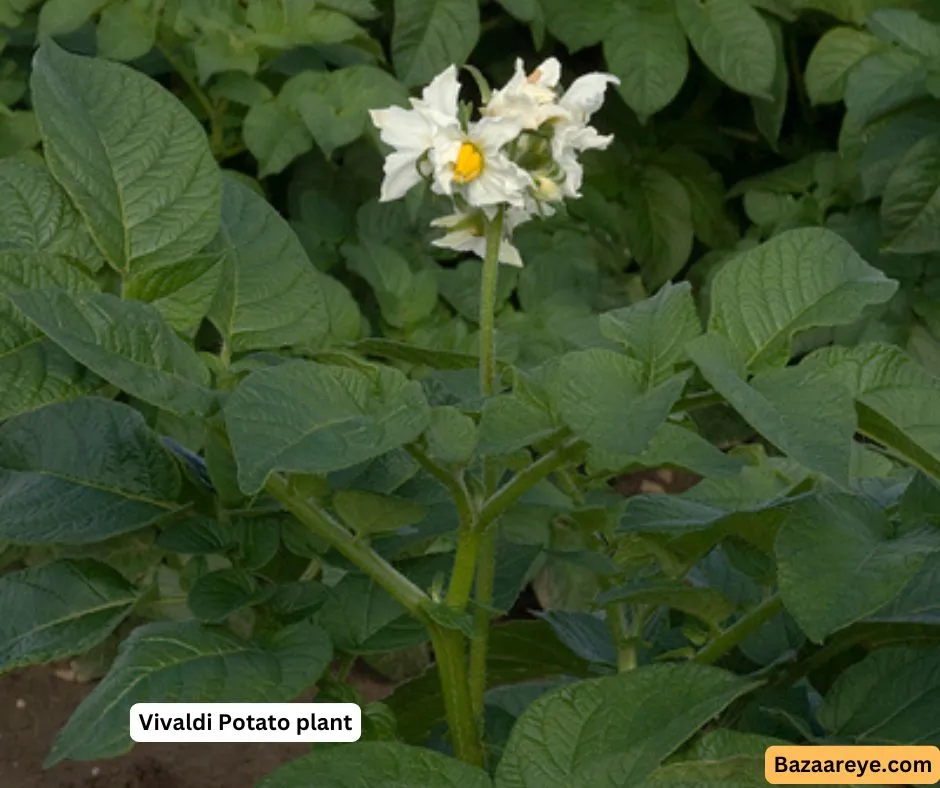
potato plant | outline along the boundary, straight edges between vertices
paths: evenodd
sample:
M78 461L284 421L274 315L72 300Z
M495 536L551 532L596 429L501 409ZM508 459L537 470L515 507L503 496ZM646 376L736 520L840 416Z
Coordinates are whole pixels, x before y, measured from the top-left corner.
M317 785L512 788L763 784L763 750L776 743L938 744L940 636L940 11L924 0L201 0L0 0L0 673L70 658L104 665L100 681L58 735L46 763L115 757L129 750L128 711L135 702L287 702L316 686L319 700L362 700L347 674L362 659L397 682L385 701L363 704L363 738L355 744L320 745L262 780L262 788ZM685 490L622 492L625 476L653 470L690 480Z

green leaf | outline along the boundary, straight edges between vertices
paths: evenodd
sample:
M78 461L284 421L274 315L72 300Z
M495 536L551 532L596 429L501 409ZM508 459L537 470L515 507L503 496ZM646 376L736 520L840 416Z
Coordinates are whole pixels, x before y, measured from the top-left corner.
M624 346L628 353L644 365L643 375L648 389L665 381L674 373L676 365L688 360L685 350L686 343L703 333L690 286L687 281L676 284L667 284L653 296L630 306L604 313L600 318L600 329L604 336Z
M92 235L107 260L117 269L127 273L134 265L175 262L196 252L212 238L218 228L222 181L201 125L185 107L159 84L124 65L74 56L46 40L35 57L31 88L48 166L88 222Z
M549 436L561 426L546 399L525 383L517 382L512 393L488 398L484 401L480 426L479 449L482 454L511 454Z
M467 464L473 456L478 440L478 429L473 419L452 406L434 407L430 414L430 424L425 435L428 445L428 452L433 459L446 463Z
M269 587L266 591L259 589L257 583L249 573L241 569L229 568L209 572L200 576L190 590L187 603L194 616L207 623L221 623L230 615L243 608L263 601L273 593L274 587Z
M609 30L610 21L616 9L615 0L595 0L591 3L580 6L573 5L569 0L540 0L544 10L547 26L552 35L564 44L572 53L600 42Z
M317 271L309 261L298 238L288 224L264 198L231 176L225 179L221 229L210 247L223 255L222 283L208 314L233 352L284 347L303 342L319 341L329 329L329 313L321 282L325 276Z
M780 589L786 607L809 637L815 642L877 610L896 596L919 570L929 554L940 551L940 532L922 529L897 537L885 513L866 499L843 494L813 497L799 501L791 506L776 541L776 551Z
M735 90L760 98L770 99L775 74L774 41L766 21L744 0L676 0L677 14L693 48L708 68L724 82Z
M628 673L569 685L540 697L529 706L514 727L497 770L497 784L502 788L552 788L575 785L617 788L639 785L677 748L732 701L754 688L755 684L724 671L693 664L662 664L642 667Z
M0 220L0 250L13 249L33 252L46 251L76 258L88 268L97 268L96 251L82 219L71 203L68 197L44 165L23 160L10 158L0 160L0 204L5 205Z
M278 103L291 108L299 115L309 132L327 157L331 156L336 149L354 141L372 128L368 110L395 105L407 105L408 94L402 83L383 70L370 66L352 66L329 72L306 71L286 82L278 98Z
M313 149L313 137L301 118L294 109L276 100L259 102L250 107L243 124L242 132L247 148L259 161L259 178L280 173L296 159Z
M25 316L72 357L117 387L145 401L179 415L206 413L215 398L209 388L209 373L203 362L193 350L175 335L154 306L134 301L125 301L107 293L72 293L59 287L19 292L10 299Z
M291 362L253 373L231 395L225 407L226 418L239 471L239 485L249 494L260 489L271 472L324 473L349 467L386 453L416 438L428 425L429 409L419 383L409 381L396 369L376 367L373 375L357 370L308 362Z
M552 376L549 391L553 406L567 425L580 437L599 448L612 452L635 454L642 452L665 419L684 388L689 374L675 375L654 388L647 387L642 365L635 360L611 351L597 349L570 353L561 358Z
M812 354L803 362L803 366L818 366L832 372L839 381L855 398L860 432L887 447L895 454L940 481L940 417L936 405L940 389L940 380L912 361L897 347L884 344L872 343L849 348L838 347L824 348Z
M96 542L149 525L177 508L176 500L181 490L181 476L175 463L138 412L124 405L97 398L88 398L52 405L8 421L0 429L0 539L23 544L65 543L78 544Z
M735 606L717 589L706 587L698 587L670 581L637 581L612 588L597 598L597 605L603 605L612 602L624 602L632 604L663 606L693 615L713 627L717 627L735 611Z
M234 534L215 519L204 517L194 517L181 522L172 524L163 530L157 538L156 543L163 550L186 555L204 555L224 552L234 545Z
M678 533L705 529L720 522L729 522L732 517L740 513L749 521L756 519L752 515L780 506L794 486L802 480L802 476L793 477L779 470L768 462L757 466L745 466L736 477L705 479L686 492L676 495L646 494L631 497L627 502L618 530L627 531Z
M399 497L358 490L339 490L334 494L332 503L333 507L344 523L361 535L368 535L393 531L418 523L426 517L428 512L425 506Z
M362 785L393 785L397 788L492 788L493 783L484 771L434 751L390 742L360 742L347 746L313 753L292 761L266 777L258 784L258 788L305 788L314 784L332 788L357 788Z
M873 34L888 44L897 44L910 51L928 57L940 57L940 27L930 22L914 11L898 9L885 9L874 12L866 21L866 25Z
M642 788L762 788L767 785L764 775L765 752L769 746L789 744L784 740L748 733L725 730L717 730L706 733L693 747L688 758L677 759L660 767L642 784Z
M748 384L736 369L730 345L721 336L708 334L687 345L688 352L703 376L751 426L783 452L810 470L826 475L843 485L848 483L852 441L856 427L849 391L840 385L835 377L818 368L800 366L765 372L755 376Z
M280 631L264 641L245 641L221 630L207 628L195 622L158 622L138 628L122 643L118 657L105 677L81 704L58 735L44 766L48 768L64 760L94 760L119 755L133 747L128 731L128 715L132 705L142 702L288 702L315 683L332 658L332 644L323 629L308 622L302 622Z
M202 320L206 315L218 290L222 272L222 262L219 254L203 254L178 263L143 270L138 272L126 281L123 295L124 299L135 299L151 303L175 331L191 337L195 334Z
M91 392L101 384L100 379L82 367L50 341L46 340L38 329L17 310L10 299L14 294L36 288L58 286L78 291L95 289L95 283L82 271L59 257L43 252L0 252L0 388L5 394L0 400L0 420L33 410L47 404L74 398ZM16 200L8 211L3 212L5 217L16 218ZM18 224L24 231L26 225Z
M375 293L384 319L393 327L402 328L415 324L431 314L438 302L436 278L433 271L427 269L413 272L407 259L392 247L365 240L361 244L344 246L343 252L347 259L349 269L367 281Z
M462 65L474 48L480 35L480 19L477 0L395 0L394 26L392 33L392 56L396 72L404 85L410 87L425 84L451 64Z
M787 107L789 91L789 69L784 48L785 42L781 23L774 19L768 17L765 21L771 32L775 47L775 70L769 98L750 98L757 128L770 145L776 150Z
M40 9L38 30L41 35L54 36L72 32L83 26L96 13L107 4L108 0L47 0ZM24 9L29 6L24 5Z
M849 72L844 98L849 118L859 129L917 99L927 97L926 80L927 72L922 58L894 47L881 51L877 51L866 57Z
M843 672L826 695L819 711L819 721L830 735L838 740L863 745L900 745L935 744L938 733L936 708L940 693L940 649L891 648L872 653Z
M691 252L694 232L689 197L681 182L659 166L645 166L637 173L627 177L622 186L624 202L627 210L624 216L626 236L632 253L640 263L644 281L649 289L655 289L671 279L685 266Z
M19 667L53 661L85 652L106 638L127 616L138 600L140 592L121 575L107 565L91 560L58 561L44 566L32 567L0 577L0 604L7 613L0 623L0 674Z
M684 83L689 69L688 50L684 34L671 3L650 2L646 0L630 0L615 6L612 17L608 20L604 40L604 55L610 69L620 80L619 91L626 102L643 120L668 106L676 96Z
M711 282L711 311L707 331L725 336L743 357L750 371L782 366L789 360L793 336L810 328L850 324L859 318L866 306L885 302L896 292L897 285L863 260L846 241L831 231L820 228L808 228L788 231L755 248L737 255L723 266Z
M154 47L159 14L149 0L120 0L109 4L102 12L96 29L98 56L115 60L130 61L143 57Z
M604 619L590 613L560 610L536 612L537 617L550 625L559 639L578 656L588 661L613 666L617 665L617 652L608 626Z
M879 40L867 33L851 27L836 27L825 33L815 46L806 65L805 80L807 93L812 104L816 105L840 102L844 96L849 74L855 66L868 56L880 48Z
M906 254L916 254L940 251L940 133L923 138L910 148L890 175L885 188L881 209L882 230L887 243L885 251Z

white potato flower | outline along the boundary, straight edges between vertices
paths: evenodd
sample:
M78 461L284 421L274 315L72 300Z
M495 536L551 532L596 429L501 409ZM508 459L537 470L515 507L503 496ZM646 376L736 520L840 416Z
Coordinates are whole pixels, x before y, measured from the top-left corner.
M561 116L565 112L557 103L557 88L561 73L561 67L557 58L549 58L530 74L526 73L523 60L518 58L515 64L515 73L506 85L495 93L481 110L481 116L508 119L520 124L524 129L535 130L548 120Z
M431 242L438 247L473 253L482 260L486 256L486 215L478 209L469 211L458 211L453 214L433 220L432 226L442 228L448 231L444 236ZM504 219L502 236L498 256L499 262L516 267L522 267L523 263L519 252L511 242L512 234L517 226L531 218L532 214L523 209L509 209Z
M386 157L384 165L385 178L381 188L380 201L384 202L399 199L423 179L419 164L433 147L438 134L444 131L459 132L460 124L457 115L459 88L456 66L450 66L433 80L423 92L421 99L411 99L412 110L394 106L380 110L371 110L370 114L373 122L379 130L382 141L396 149Z
M467 131L444 129L436 136L431 158L434 168L432 190L439 194L450 196L458 194L471 206L482 207L505 205L520 207L524 205L526 192L532 184L532 178L525 170L510 160L503 148L518 137L523 129L511 120L485 118L470 124Z

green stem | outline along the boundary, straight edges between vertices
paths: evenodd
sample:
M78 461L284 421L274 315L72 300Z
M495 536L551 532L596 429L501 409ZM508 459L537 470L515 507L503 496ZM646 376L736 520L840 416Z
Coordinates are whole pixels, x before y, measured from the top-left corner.
M210 143L213 153L218 155L222 148L224 131L216 107L199 84L195 76L185 64L173 54L167 46L157 42L157 48L170 65L180 76L204 111L210 124Z
M456 506L461 527L468 526L472 523L474 515L470 495L463 474L455 474L436 463L418 446L414 444L410 444L405 447L409 453L421 466L438 480L448 491L453 499Z
M478 552L475 558L476 570L474 623L470 649L469 686L471 709L475 725L482 726L489 630L491 621L490 606L492 600L495 572L496 527L488 528L496 518L484 520L481 511L474 524L477 533L481 535ZM484 398L494 396L496 388L495 314L499 266L499 254L505 210L500 208L495 218L487 224L486 251L482 272L480 306L480 389ZM499 471L494 458L484 457L482 464L484 495L491 495L498 484Z
M474 615L473 637L470 650L469 684L472 709L475 719L482 720L484 709L484 696L486 688L486 664L488 652L488 643L495 578L495 554L497 527L490 527L483 534L477 570L475 594L476 607Z
M624 623L624 616L625 608L624 604L615 602L605 606L606 618L617 653L617 666L618 672L627 672L637 667L637 659L635 647Z
M477 723L473 712L468 688L465 643L461 631L434 626L430 629L442 690L447 720L455 756L466 763L481 767L484 763L484 753Z
M447 605L461 611L465 609L469 601L473 588L481 542L481 533L471 524L460 528L453 570L446 598Z
M539 459L516 474L505 484L490 496L484 504L478 520L478 528L484 528L507 510L526 492L559 468L578 457L589 446L585 442L572 437L559 447L543 455Z
M424 623L430 623L424 608L432 602L426 593L396 569L366 543L361 541L338 522L326 511L291 490L289 483L281 476L274 474L269 479L265 489L301 522L322 537L333 547L373 579L409 612Z
M498 280L499 250L501 244L504 215L504 209L500 208L493 220L487 224L486 237L486 250L482 272L480 302L480 385L482 396L487 397L494 395L496 376L495 347L495 312Z
M769 597L759 605L736 621L732 626L725 630L707 645L699 651L694 660L701 664L712 664L736 647L748 636L757 630L765 623L779 613L783 608L782 600L778 593Z

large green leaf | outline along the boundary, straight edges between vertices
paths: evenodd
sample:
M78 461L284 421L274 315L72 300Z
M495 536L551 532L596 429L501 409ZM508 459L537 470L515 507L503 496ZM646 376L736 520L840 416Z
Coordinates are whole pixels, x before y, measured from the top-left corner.
M57 660L87 651L108 636L127 617L141 593L121 575L107 565L91 560L58 561L44 566L32 567L0 577L0 605L7 612L0 622L0 674L18 667Z
M918 254L940 251L940 135L931 135L919 141L907 151L888 179L881 207L881 223L887 246L886 251L907 254Z
M708 68L733 89L760 98L770 98L775 72L774 42L767 24L756 10L745 0L676 0L676 10L693 48Z
M935 744L940 733L936 711L940 698L940 649L922 650L910 648L895 648L874 652L842 673L826 695L819 711L819 720L828 733L840 742L850 742L862 745L902 745Z
M573 684L539 698L523 713L513 730L497 770L498 788L551 788L575 785L624 788L639 785L677 748L732 701L755 687L754 683L724 671L693 664L665 664L642 667L626 674Z
M476 0L395 0L394 27L392 33L392 56L396 71L405 86L410 87L426 83L451 64L462 64L474 48L480 35L479 7Z
M293 761L267 776L258 784L258 788L307 788L312 785L324 788L357 788L364 785L383 785L398 788L492 788L493 783L484 771L434 751L391 742L362 742L342 747L316 752Z
M601 314L600 328L604 336L625 346L629 353L643 364L644 376L649 388L661 383L673 374L676 365L688 359L684 344L703 333L689 282L665 285L655 296L629 306Z
M897 289L897 285L863 260L846 241L831 231L819 228L808 228L788 231L749 251L739 254L722 267L711 284L711 309L708 331L726 336L745 359L747 368L752 371L787 364L794 335L811 328L849 324L857 320L866 306L887 301Z
M221 228L211 247L223 254L223 270L221 286L209 313L210 318L222 334L231 352L280 347L321 340L329 329L329 315L325 296L320 283L324 276L311 265L296 235L287 223L265 199L239 180L229 177L225 181Z
M125 301L108 293L76 293L60 288L20 291L10 299L25 316L72 357L117 387L147 402L180 415L206 413L215 397L207 387L210 381L208 369L192 348L177 337L154 306L136 301Z
M566 424L580 437L603 450L624 454L640 454L666 419L672 406L680 395L688 378L687 374L674 375L655 387L650 386L642 365L636 360L608 350L598 349L569 353L560 359L552 376L549 391L552 404Z
M819 643L829 634L852 623L877 610L895 597L919 570L930 553L940 552L940 531L925 528L896 537L884 511L865 499L845 494L806 498L791 505L777 538L776 551L780 589L786 607L811 639Z
M764 21L770 29L774 43L774 57L775 67L773 80L768 98L751 97L751 101L756 127L772 147L776 150L788 104L790 80L789 69L785 48L786 44L781 23L775 19L769 18Z
M16 293L34 288L61 287L77 291L95 290L95 283L79 269L57 256L44 252L9 251L0 253L0 390L5 394L0 400L0 419L5 419L50 403L73 398L89 392L100 384L100 380L82 367L55 345L44 338L41 332L18 311L9 299ZM24 215L17 221L15 207L3 215L11 218L19 231L6 237L15 237L25 243L37 240L50 225L43 220L33 222ZM38 210L38 202L30 211Z
M87 267L96 268L97 251L82 219L63 190L50 174L48 168L41 164L13 158L0 160L0 202L4 207L0 222L0 249L15 249L33 251L45 251L76 257Z
M915 100L928 97L926 85L927 69L923 58L894 47L872 53L850 71L847 79L844 99L850 121L860 128Z
M684 267L691 253L694 231L689 197L683 184L663 168L651 165L629 174L622 183L623 196L627 211L624 216L625 229L631 252L641 264L643 278L649 289L655 289L671 279Z
M429 408L419 383L408 381L403 374L390 368L376 367L370 375L358 370L309 362L291 362L252 374L233 392L226 405L225 412L239 473L239 484L247 494L261 488L270 473L280 470L308 473L323 473L346 468L386 453L417 437L429 424Z
M940 415L937 404L940 393L940 380L915 363L898 348L887 344L873 343L850 348L840 347L825 348L815 352L803 362L804 366L819 366L831 371L855 398L860 431L885 446L902 459L919 468L936 480L940 480Z
M588 4L577 6L566 0L539 0L544 9L547 26L552 35L560 41L572 52L582 49L600 42L605 36L609 29L610 20L616 8L616 0L595 0Z
M222 182L203 129L194 116L164 88L138 71L112 62L73 56L46 40L35 58L31 87L48 166L84 216L94 238L107 260L119 270L127 272L134 264L175 262L197 251L212 238L218 227Z
M155 434L147 428L141 414L127 406L97 398L87 398L55 404L7 421L0 429L0 539L23 544L61 543L72 544L95 542L148 525L176 509L181 486L180 471Z
M46 761L47 768L65 759L90 760L115 756L130 749L132 744L128 731L128 715L132 704L144 702L288 702L316 682L332 658L332 644L324 631L306 620L280 631L265 641L245 641L223 630L206 628L195 622L158 622L138 628L121 646L119 655L106 676L82 703L59 734Z
M835 103L842 100L845 92L849 72L862 60L881 46L876 38L865 32L851 27L837 27L831 29L818 41L811 54L807 63L805 77L807 94L813 104Z
M705 378L751 426L782 451L808 469L821 473L843 484L847 484L851 457L851 446L856 427L849 391L838 384L837 378L816 366L800 366L763 372L747 382L742 375L740 361L726 340L718 335L707 334L686 345L689 354Z
M629 106L641 117L648 117L663 109L676 97L686 78L689 66L688 50L684 34L671 3L662 3L657 0L630 0L615 5L604 39L604 54L610 70L620 78L619 91Z

